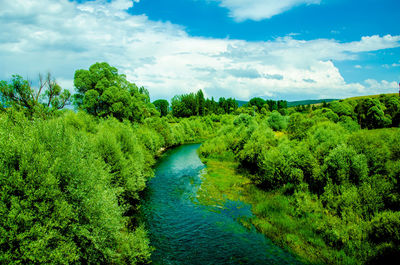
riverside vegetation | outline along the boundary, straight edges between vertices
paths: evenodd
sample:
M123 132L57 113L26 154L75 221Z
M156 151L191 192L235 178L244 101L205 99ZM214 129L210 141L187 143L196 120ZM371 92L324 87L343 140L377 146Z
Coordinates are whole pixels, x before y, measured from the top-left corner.
M77 70L75 77L77 113L69 110L57 111L58 107L48 103L48 96L41 99L39 93L34 91L28 82L17 76L10 82L1 82L0 91L5 106L0 115L0 264L28 263L85 264L111 263L116 264L150 263L151 250L146 230L139 217L141 191L145 188L147 180L152 177L155 158L161 149L207 137L215 129L212 120L208 117L184 119L159 117L155 108L149 101L147 92L130 83L112 67L103 63L94 65L88 70ZM46 84L46 92L50 91Z
M249 221L270 238L311 263L379 263L399 255L400 243L400 133L398 128L400 120L400 103L397 94L337 101L318 105L287 108L287 101L266 101L256 97L240 108L233 98L205 99L202 92L175 96L171 101L159 100L151 103L148 91L131 83L113 67L105 63L96 63L87 70L76 70L74 79L75 95L62 89L50 75L40 79L37 89L18 75L9 80L0 82L0 263L96 263L131 264L151 262L152 249L139 213L142 194L147 182L153 175L153 166L160 150L185 143L207 139L198 152L210 168L204 182L204 198L222 202L228 198L236 199L238 190L242 199L251 204L255 217ZM78 111L62 110L71 100Z
M347 264L392 264L400 253L400 128L383 128L399 126L399 97L395 95L383 95L377 98L366 97L354 100L337 101L323 106L304 107L282 111L283 115L277 111L264 115L255 115L241 114L226 121L216 137L208 140L201 146L199 153L208 167L199 198L203 203L223 205L226 200L241 200L251 204L254 217L250 221L256 228L282 246L290 249L308 263Z

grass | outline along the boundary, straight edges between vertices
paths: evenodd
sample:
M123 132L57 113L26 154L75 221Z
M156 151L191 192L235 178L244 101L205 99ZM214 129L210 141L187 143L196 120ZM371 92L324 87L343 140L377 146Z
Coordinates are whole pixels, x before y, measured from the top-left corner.
M285 195L285 188L271 192L267 192L259 189L251 183L248 178L237 171L238 163L231 160L224 161L227 157L226 155L220 158L202 159L207 165L206 169L203 173L201 186L198 192L198 200L201 204L219 207L223 207L224 203L228 200L236 201L239 200L251 205L254 217L249 220L245 220L244 226L248 227L252 225L261 233L262 233L272 240L278 245L288 250L298 257L302 261L309 264L356 264L360 262L350 257L346 256L344 252L327 245L318 231L318 224L325 222L330 217L317 200L304 193L289 195Z
M235 172L237 163L232 161L220 161L216 159L210 159L206 160L202 160L207 164L207 168L203 172L203 181L199 190L197 199L202 204L212 206L218 206L222 207L227 200L237 201L243 199L242 194L246 186L250 184L249 180L241 175L240 175ZM233 178L228 178L225 176L236 176Z
M348 98L344 99L344 101L359 100L359 99L370 98L379 98L381 94L376 94L378 95L373 95L361 96ZM398 95L398 93L390 93L386 94L382 94L384 95L391 96Z

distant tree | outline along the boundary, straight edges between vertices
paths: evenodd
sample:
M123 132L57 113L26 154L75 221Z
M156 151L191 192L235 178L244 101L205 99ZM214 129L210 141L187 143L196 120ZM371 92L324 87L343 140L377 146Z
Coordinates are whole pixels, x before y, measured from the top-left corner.
M266 100L265 103L268 104L269 108L270 111L277 110L278 110L277 102L273 100Z
M168 114L169 110L169 103L168 101L163 99L160 99L153 102L153 103L155 107L160 113L161 117L166 116Z
M249 106L256 107L256 111L259 112L260 112L262 108L266 102L265 100L259 97L257 97L250 99L250 101L248 103ZM272 109L270 108L269 108L270 110Z
M205 100L204 95L201 89L196 93L197 104L198 108L198 115L200 116L204 116L205 114Z
M188 117L197 115L197 109L198 109L196 97L194 93L189 93L191 94L186 94L174 96L171 101L172 114L176 117Z
M353 114L354 113L352 108L351 105L345 102L334 101L328 104L327 103L328 108L329 108L338 115L341 116L350 116L350 118Z
M285 100L278 100L277 103L277 108L278 110L282 109L286 109L287 107L287 101Z
M235 111L238 107L238 105L237 101L233 98L228 98L226 101L226 113L230 114L231 113Z
M237 101L232 98L225 99L224 97L219 98L218 102L215 101L213 97L211 99L205 99L202 90L199 90L195 95L194 93L178 95L172 98L171 102L171 106L172 112L175 117L179 117L202 116L212 114L228 114L234 112L238 107Z
M1 81L0 84L0 98L2 98L2 104L19 108L27 111L32 114L36 110L40 109L55 110L64 108L69 102L71 95L68 90L64 90L57 84L56 80L52 78L50 72L44 77L39 74L39 83L38 88L34 88L29 82L18 75L13 75L11 82Z
M218 102L215 101L213 97L212 97L210 101L210 99L206 99L205 104L205 113L208 114L217 113L218 107Z

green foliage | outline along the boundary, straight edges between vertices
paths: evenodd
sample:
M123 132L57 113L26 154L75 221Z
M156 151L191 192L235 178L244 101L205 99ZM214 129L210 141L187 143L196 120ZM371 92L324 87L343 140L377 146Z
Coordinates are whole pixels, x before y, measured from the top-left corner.
M45 113L45 114L51 111L58 110L64 108L66 104L68 104L71 96L70 92L61 88L51 76L49 72L44 79L40 74L38 88L32 87L31 83L24 79L18 75L13 75L11 82L1 81L0 84L0 100L1 105L12 106L24 111L29 115Z
M381 264L388 264L392 262L399 257L400 253L400 212L385 211L380 213L371 220L371 227L369 231L369 236L370 240L379 245L375 254L371 259L372 263Z
M243 125L248 126L250 123L252 119L252 117L250 115L246 114L239 114L241 115L237 116L233 122L234 125L236 126Z
M330 109L326 108L322 108L313 112L312 115L318 119L324 118L333 122L337 122L339 120L339 116L334 112Z
M359 124L351 118L348 116L341 116L339 119L339 124L344 128L350 132L354 132L357 131L361 129Z
M159 99L159 100L154 101L153 104L159 113L160 113L161 117L166 116L169 112L169 103L168 101L163 99Z
M135 84L129 82L124 75L119 74L117 69L104 62L102 63L96 63L90 66L89 70L76 70L74 78L74 83L76 90L74 97L74 102L77 107L92 115L99 117L106 117L111 116L116 118L121 121L125 119L132 121L141 122L146 118L152 116L156 113L154 106L150 102L148 91L142 87L138 88Z
M114 177L110 167L116 164L114 157L105 162L99 154L103 152L94 143L102 139L104 135L94 135L78 129L70 124L72 114L68 114L68 119L60 118L48 121L29 122L18 113L12 113L0 117L0 143L1 147L0 164L1 197L0 212L0 231L2 239L0 243L0 260L4 263L122 263L127 259L145 262L149 258L150 250L146 234L126 229L128 219L124 217L125 207L118 199L129 186L114 185ZM125 253L120 253L120 249L128 248L127 244L133 244L125 239L134 237L137 243L141 242L146 246L138 246ZM75 115L74 120L80 120Z
M280 131L286 129L288 124L287 125L287 121L286 117L282 116L278 111L273 111L269 116L267 120L270 127L275 131Z
M248 103L249 106L255 107L258 112L260 112L262 108L266 103L267 102L263 99L258 97L257 97L250 99L250 101Z
M253 173L257 173L262 165L262 159L266 152L273 146L277 146L277 142L275 138L274 134L270 128L265 124L258 126L256 130L252 133L250 138L245 144L242 149L238 152L238 160L242 166L249 169Z
M226 114L233 113L238 107L236 100L232 98L224 99L226 98L221 97L217 103L214 98L210 99L205 99L202 90L199 90L196 94L192 93L188 94L177 95L172 98L171 102L172 114L176 117L182 117L201 116L213 114Z
M261 98L257 97L250 99L250 101L244 106L247 107L251 107L251 108L259 113L266 114L266 112L271 111L277 110L281 112L283 112L288 106L288 102L284 100L280 100L276 101L272 100L265 100Z
M199 90L196 94L196 96L198 107L198 113L196 113L200 116L204 116L205 114L205 100L204 95L202 91L203 90Z
M360 180L367 178L368 174L368 167L365 155L357 154L354 149L346 145L342 144L337 147L331 151L324 161L323 168L323 173L325 178L330 181L334 184L339 185L348 183L359 184Z
M352 107L349 103L345 102L335 101L330 103L329 102L328 106L330 109L340 117L343 116L348 116L352 117L354 114L354 112Z
M355 101L346 101L335 102L299 112L291 108L289 117L285 117L274 110L269 116L259 115L251 116L254 111L243 112L221 128L216 137L205 142L200 149L200 155L205 157L230 161L234 158L237 162L239 172L247 176L254 186L247 196L252 204L256 217L252 222L258 229L285 246L317 263L339 264L368 263L386 264L399 254L398 224L400 207L400 132L399 128L385 129L373 129L389 126L398 113L398 99L393 96L380 96L379 99L367 98ZM287 118L288 122L286 130L284 126L274 126L277 121ZM274 133L270 127L279 131ZM297 222L303 226L295 226ZM312 253L319 253L315 257Z
M188 117L197 115L198 112L198 108L196 96L193 92L189 94L185 94L177 96L175 96L171 99L171 103L172 113L175 117Z
M167 118L155 117L145 120L143 124L133 124L127 121L123 123L112 117L100 120L83 112L67 111L54 118L28 120L23 113L14 108L10 108L0 116L0 263L9 264L23 263L88 264L140 264L149 263L152 249L144 227L139 218L139 209L141 194L146 185L146 181L153 176L154 157L164 148L210 136L217 127L208 117L182 120L178 123L169 123Z
M293 139L301 140L305 138L307 134L308 129L312 127L313 126L315 122L313 120L309 119L304 115L300 113L296 112L289 116L287 131L289 135L290 138Z
M368 129L388 127L391 123L391 119L387 116L385 116L384 109L385 111L385 106L381 104L381 102L377 99L366 98L361 100L355 107L355 112L357 115L358 121L362 128L368 128Z

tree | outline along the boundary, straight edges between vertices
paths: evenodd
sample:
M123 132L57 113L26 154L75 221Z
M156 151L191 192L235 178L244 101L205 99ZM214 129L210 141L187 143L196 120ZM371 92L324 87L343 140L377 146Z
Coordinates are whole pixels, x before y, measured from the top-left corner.
M343 144L337 147L331 151L324 161L323 170L324 175L326 179L330 179L333 184L339 184L350 183L357 184L368 176L368 166L366 157L362 154L357 154L355 150L350 146Z
M198 109L197 105L197 101L196 97L194 93L189 93L191 94L186 94L174 96L171 101L172 114L176 117L186 117L195 116L197 113L197 109Z
M270 111L277 110L278 110L277 102L273 100L266 100L265 103L268 104L269 108Z
M362 128L366 128L370 129L387 127L391 124L391 120L384 114L385 107L381 104L379 100L370 98L367 98L362 100L357 104L355 108L355 112L357 115L358 121Z
M118 70L107 63L94 63L88 70L79 69L75 72L74 83L76 90L74 97L74 103L79 108L94 116L103 117L112 116L120 120L127 119L131 121L136 121L140 122L156 113L155 107L150 102L149 92L143 87L138 88L135 84L128 81L125 75L118 74Z
M277 109L279 110L288 108L287 107L287 101L285 100L278 100L277 103Z
M69 102L71 95L68 90L64 90L57 84L56 80L52 78L50 72L44 77L39 73L39 83L38 88L34 88L30 82L17 75L12 76L11 82L1 81L0 84L0 98L2 98L2 104L19 108L27 111L31 114L37 110L43 108L48 111L50 110L63 109Z
M274 110L270 115L267 120L270 127L275 131L279 131L287 128L288 123L287 122L287 118L281 115L278 111Z
M391 117L392 121L392 126L398 126L400 121L400 102L399 97L395 96L391 96L385 101L386 111L385 109L385 114L389 115Z
M198 115L200 116L204 116L205 114L205 100L204 95L201 89L196 93L196 94L198 109Z
M161 117L166 116L168 114L169 110L169 103L168 101L163 99L160 99L153 102L153 103L155 107L160 113Z
M330 109L338 115L341 116L350 116L350 118L353 114L353 111L351 105L344 102L334 101L330 103L329 102L328 106Z
M250 99L250 101L248 103L249 106L252 106L257 108L257 112L260 112L262 108L266 102L265 100L259 97L257 97Z

